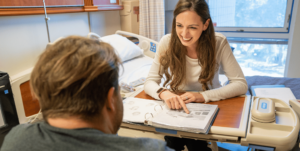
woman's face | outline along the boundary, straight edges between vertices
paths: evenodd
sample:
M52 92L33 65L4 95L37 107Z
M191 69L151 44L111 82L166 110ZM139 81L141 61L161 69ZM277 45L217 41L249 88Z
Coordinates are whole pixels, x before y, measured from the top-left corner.
M184 11L176 16L176 32L182 44L187 47L195 49L197 45L197 42L201 35L203 31L204 31L208 28L209 22L209 18L203 25L203 23L200 16L194 11Z

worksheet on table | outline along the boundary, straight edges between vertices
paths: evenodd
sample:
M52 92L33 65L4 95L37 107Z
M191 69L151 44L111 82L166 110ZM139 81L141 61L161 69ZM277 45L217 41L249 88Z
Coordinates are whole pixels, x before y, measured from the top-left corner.
M289 104L289 100L294 99L296 99L290 88L288 88L284 87L286 88L255 88L254 90L257 97L274 98L282 100L288 104Z

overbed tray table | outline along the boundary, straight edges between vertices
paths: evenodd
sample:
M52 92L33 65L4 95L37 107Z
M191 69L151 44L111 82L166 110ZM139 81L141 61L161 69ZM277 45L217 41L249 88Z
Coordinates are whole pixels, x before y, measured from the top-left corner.
M207 104L213 104L218 105L219 109L219 113L218 113L214 122L208 134L199 134L180 131L170 130L166 130L149 126L138 124L122 123L121 126L123 128L158 134L188 138L195 139L204 140L214 142L218 141L219 142L225 142L236 143L240 144L240 139L246 137L246 133L250 106L251 96L247 95L236 97L215 102L210 102ZM149 99L154 99L148 95L142 90L142 91L138 93L134 97L138 98Z

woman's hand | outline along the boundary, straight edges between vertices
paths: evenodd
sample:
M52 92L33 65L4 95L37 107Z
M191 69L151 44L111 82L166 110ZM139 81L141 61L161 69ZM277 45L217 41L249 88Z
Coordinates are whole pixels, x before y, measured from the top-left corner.
M162 100L164 100L167 105L170 109L181 109L183 108L186 113L189 114L189 111L186 106L184 101L183 101L179 95L174 94L171 92L167 90L163 91L159 96Z
M193 92L187 92L185 93L180 96L183 101L184 99L184 102L185 104L193 102L197 103L201 103L205 102L205 100L202 94L201 93Z

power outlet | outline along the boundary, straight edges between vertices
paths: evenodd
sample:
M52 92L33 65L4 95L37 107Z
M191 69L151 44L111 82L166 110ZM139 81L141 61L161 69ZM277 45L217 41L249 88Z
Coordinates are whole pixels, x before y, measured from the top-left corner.
M116 3L116 0L110 0L110 3Z

